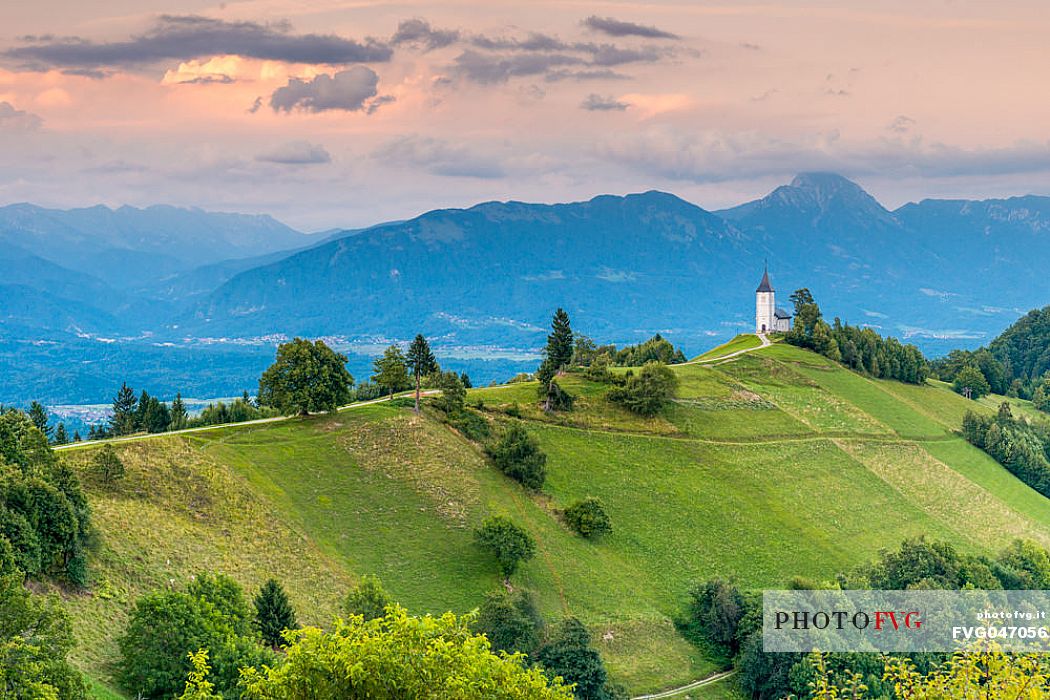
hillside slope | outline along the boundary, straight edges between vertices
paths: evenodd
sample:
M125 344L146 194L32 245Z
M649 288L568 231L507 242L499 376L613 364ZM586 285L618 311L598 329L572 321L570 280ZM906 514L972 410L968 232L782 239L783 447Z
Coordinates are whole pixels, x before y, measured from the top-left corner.
M271 574L283 580L306 621L325 622L347 586L362 574L377 574L400 602L415 611L470 610L499 582L494 564L473 546L470 529L488 514L505 514L529 528L539 543L538 556L516 575L515 584L533 589L546 616L578 615L595 629L597 642L615 677L640 693L700 678L716 668L677 635L671 622L691 582L717 575L733 577L748 588L779 586L795 574L821 579L870 559L878 551L914 534L949 540L965 551L990 552L1021 536L1050 546L1050 503L953 433L967 407L992 412L994 406L967 402L939 385L919 387L869 380L803 350L778 344L714 365L677 366L682 382L679 399L659 417L640 420L604 400L605 387L568 375L562 384L579 397L574 412L545 417L535 406L535 386L519 384L472 391L486 417L501 422L518 412L549 456L547 483L541 495L529 495L486 463L477 447L431 416L418 417L395 404L353 408L331 416L157 438L118 445L132 473L116 492L89 484L101 536L95 595L70 599L77 618L78 660L93 676L105 678L126 605L143 591L206 569L225 570L252 587ZM601 542L584 542L561 525L556 511L586 494L603 498L615 530ZM67 451L72 462L83 466L92 447Z

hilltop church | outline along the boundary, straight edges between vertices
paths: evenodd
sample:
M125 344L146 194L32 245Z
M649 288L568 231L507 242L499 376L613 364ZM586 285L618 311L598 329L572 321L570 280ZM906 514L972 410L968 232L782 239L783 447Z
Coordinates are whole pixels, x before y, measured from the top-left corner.
M761 334L791 331L791 315L786 311L775 306L775 292L771 285L767 267L756 293L756 333Z

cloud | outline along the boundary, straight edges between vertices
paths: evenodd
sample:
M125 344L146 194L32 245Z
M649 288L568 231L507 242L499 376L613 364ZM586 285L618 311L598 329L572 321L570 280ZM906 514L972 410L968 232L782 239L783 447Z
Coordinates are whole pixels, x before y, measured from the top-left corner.
M633 36L656 39L680 39L678 35L653 27L619 20L609 17L600 17L593 15L582 21L583 25L589 29L615 37L622 37Z
M405 167L420 168L434 175L486 179L500 178L505 174L504 169L497 159L478 153L463 145L451 144L446 141L427 137L406 136L387 143L373 153L372 157L383 162Z
M42 118L35 114L17 109L8 102L4 101L0 103L0 130L25 131L30 131L38 129L43 123Z
M582 58L565 54L555 53L491 54L468 50L461 53L455 60L454 71L465 78L481 84L490 84L504 82L513 77L540 75L559 67L585 64Z
M299 110L315 113L332 110L355 111L370 110L372 104L371 99L377 96L378 76L373 70L363 66L355 66L347 70L338 72L333 75L321 74L310 80L291 78L285 86L279 88L272 93L269 104L275 112Z
M634 170L669 179L700 183L713 183L752 178L792 175L800 171L832 171L851 177L954 177L1009 175L1050 172L1050 142L1020 142L1010 147L974 149L940 143L926 143L920 137L858 141L844 141L836 131L818 132L786 138L758 132L693 131L666 124L660 124L623 136L598 141L593 148L595 155ZM627 94L621 97L642 115L660 105L647 105L645 95Z
M457 30L436 30L425 20L416 18L403 21L399 23L397 31L393 36L390 43L394 45L407 45L421 48L425 50L432 50L448 46L458 41L461 33Z
M295 34L288 23L231 22L194 15L180 16L164 15L146 32L121 41L96 42L81 38L23 37L32 40L26 45L8 49L1 55L30 69L43 70L54 67L77 70L95 70L103 68L141 68L172 60L186 61L203 57L229 55L311 65L326 64L337 65L362 62L385 62L391 58L392 48L371 38L361 42L331 34Z
M909 133L916 124L916 120L904 115L898 115L887 127L888 131L898 134L904 134Z
M269 151L256 155L256 161L287 165L309 165L330 163L332 159L330 154L323 146L303 141L292 141L279 146Z
M590 111L623 111L630 107L628 103L618 100L610 95L606 97L592 93L580 104L581 108Z

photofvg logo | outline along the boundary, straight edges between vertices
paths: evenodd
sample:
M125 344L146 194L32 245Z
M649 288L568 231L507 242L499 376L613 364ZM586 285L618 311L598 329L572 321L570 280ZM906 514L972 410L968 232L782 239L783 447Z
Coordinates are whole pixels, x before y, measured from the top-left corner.
M1046 617L1050 607L1050 591L972 591L772 590L763 592L763 649L768 652L809 652L815 649L827 652L952 652L969 643L994 639L1005 651L1042 652L1050 651L1050 627Z

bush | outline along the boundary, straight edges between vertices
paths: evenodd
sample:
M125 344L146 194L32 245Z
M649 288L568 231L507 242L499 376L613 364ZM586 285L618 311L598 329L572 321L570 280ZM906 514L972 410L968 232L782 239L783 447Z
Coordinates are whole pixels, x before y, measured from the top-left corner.
M603 353L597 356L583 372L583 375L587 380L599 383L613 383L614 379L614 375L610 372L609 368L611 361L608 354Z
M655 416L676 393L678 381L677 376L664 364L657 362L647 362L637 374L628 377L624 386L612 389L608 393L609 400L622 405L629 411L648 417Z
M472 634L463 620L450 613L437 617L410 617L402 608L393 608L383 617L368 621L337 621L331 633L312 627L295 632L284 663L266 668L247 669L244 674L244 700L263 700L317 698L372 698L376 700L439 700L452 697L462 700L572 700L573 694L560 683L549 681L540 670L524 668L519 657L503 657L492 652L485 640Z
M92 461L92 470L101 483L109 485L115 481L124 478L126 471L125 466L114 448L111 444L105 444L96 453Z
M563 516L567 524L576 532L586 538L595 538L612 531L611 521L605 510L604 505L601 500L595 497L587 497L572 504L564 512Z
M728 655L735 654L739 649L739 627L746 611L744 598L740 591L732 583L717 578L693 586L688 595L688 601L682 626L687 637L695 641L703 640L713 645Z
M581 622L572 616L562 621L554 631L550 639L539 648L535 654L536 662L543 667L548 676L552 678L560 676L567 683L574 684L574 696L579 700L611 700L620 696L620 692L608 683L608 676L600 655L590 644L590 635Z
M480 442L489 438L491 434L491 430L488 421L482 416L472 412L464 411L457 415L448 417L447 421L449 425L457 430L468 439L476 442Z
M366 381L357 385L354 391L354 400L358 402L374 400L380 398L382 394L382 387L375 383Z
M372 576L364 576L358 586L348 593L343 605L343 611L346 616L359 615L367 621L383 617L386 613L386 608L394 603L377 578Z
M498 590L487 595L472 626L472 630L487 637L494 651L530 653L536 648L543 622L530 593L526 590L510 593L504 590Z
M497 444L488 448L488 453L495 464L504 474L518 481L528 488L538 490L544 485L546 470L546 456L540 449L537 442L529 436L522 424L514 423Z
M173 697L184 689L185 678L194 668L187 654L191 651L206 649L210 652L216 689L225 698L238 698L239 668L272 661L272 654L260 647L251 629L251 613L240 587L228 577L204 575L193 582L183 591L160 591L148 594L137 601L132 611L126 631L119 641L121 657L118 663L118 675L122 684L132 695L147 698Z
M545 385L542 383L538 389L539 397L543 400L543 407L545 412L560 411L571 411L576 397L563 390L555 379L551 378Z
M528 532L503 516L494 516L486 519L475 532L475 542L482 548L493 554L504 578L509 578L517 569L520 563L534 557L536 547L533 539Z
M80 673L65 658L75 645L70 619L57 600L33 596L23 585L21 571L0 576L0 698L81 700L86 697L86 689Z

